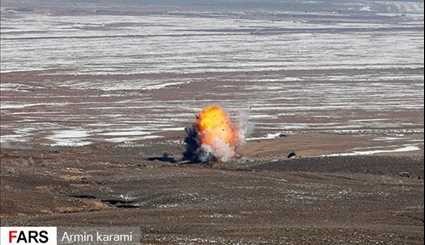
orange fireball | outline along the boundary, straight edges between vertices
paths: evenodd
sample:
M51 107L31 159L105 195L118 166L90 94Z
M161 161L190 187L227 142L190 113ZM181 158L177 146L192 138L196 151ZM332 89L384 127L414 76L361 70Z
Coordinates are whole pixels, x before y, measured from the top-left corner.
M239 135L238 130L234 125L231 120L228 114L219 106L215 105L211 105L206 107L198 114L196 123L197 129L200 134L201 143L204 145L207 145L214 148L218 141L219 142L224 143L229 146L233 150L235 149L238 143L239 139Z

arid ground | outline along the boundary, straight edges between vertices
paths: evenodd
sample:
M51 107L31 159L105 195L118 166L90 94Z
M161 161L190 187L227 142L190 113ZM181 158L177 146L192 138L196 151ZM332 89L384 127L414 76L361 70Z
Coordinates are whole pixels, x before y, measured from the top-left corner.
M110 226L135 226L141 228L143 244L424 244L424 1L405 0L383 1L302 0L296 1L255 0L249 1L120 1L2 0L1 13L0 134L1 186L0 213L1 225ZM227 110L235 122L245 125L247 142L238 149L240 157L225 163L197 164L181 161L185 137L184 128L191 126L201 107L217 103Z
M243 151L250 151L245 157L231 162L211 165L179 164L182 145L153 143L130 147L108 144L100 144L75 148L69 147L18 149L3 149L1 155L1 211L2 225L106 226L141 226L143 244L424 244L424 181L423 154L400 154L372 156L299 157L292 159L263 157L285 152L280 147L302 145L302 137L289 136L278 140L248 143ZM316 151L328 145L317 140L311 150ZM168 152L168 157L163 157L162 152ZM307 155L309 146L302 151Z

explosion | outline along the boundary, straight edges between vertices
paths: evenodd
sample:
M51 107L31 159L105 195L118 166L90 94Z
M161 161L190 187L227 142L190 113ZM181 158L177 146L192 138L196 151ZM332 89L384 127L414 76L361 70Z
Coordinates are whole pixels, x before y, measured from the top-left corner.
M187 146L184 156L185 159L196 162L207 162L212 160L225 162L236 156L236 149L244 140L239 128L235 126L227 112L225 112L223 108L217 105L212 105L204 108L202 110L196 117L196 121L192 128L187 128L186 130L187 136L185 141Z

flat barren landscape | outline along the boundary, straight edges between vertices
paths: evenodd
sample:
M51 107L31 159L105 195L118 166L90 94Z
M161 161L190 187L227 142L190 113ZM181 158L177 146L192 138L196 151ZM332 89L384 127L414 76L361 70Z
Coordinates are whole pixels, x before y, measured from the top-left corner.
M263 160L256 158L246 158L211 166L192 164L178 164L171 161L181 149L173 145L155 144L131 148L119 147L108 144L75 148L16 150L2 150L1 209L2 225L105 226L141 226L143 244L356 244L423 244L424 236L423 177L423 155L356 156ZM168 159L159 154L155 160L153 153L169 151ZM275 145L287 143L278 140ZM291 142L291 136L284 140ZM273 151L270 147L262 149Z
M54 1L12 1L4 0L1 9L0 158L1 162L0 215L2 226L140 226L143 244L424 244L424 4L418 1L321 1L229 1L225 7L221 1L185 1L177 6L173 1L116 2L100 1L103 5ZM229 114L231 119L244 133L235 157L225 162L194 163L184 159L186 128L192 127L200 110L207 105L221 105Z

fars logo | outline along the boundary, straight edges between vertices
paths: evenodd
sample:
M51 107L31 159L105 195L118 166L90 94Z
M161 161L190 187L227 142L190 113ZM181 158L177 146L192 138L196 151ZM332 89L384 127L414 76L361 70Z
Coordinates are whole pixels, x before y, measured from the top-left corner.
M57 245L57 227L0 227L0 245Z

